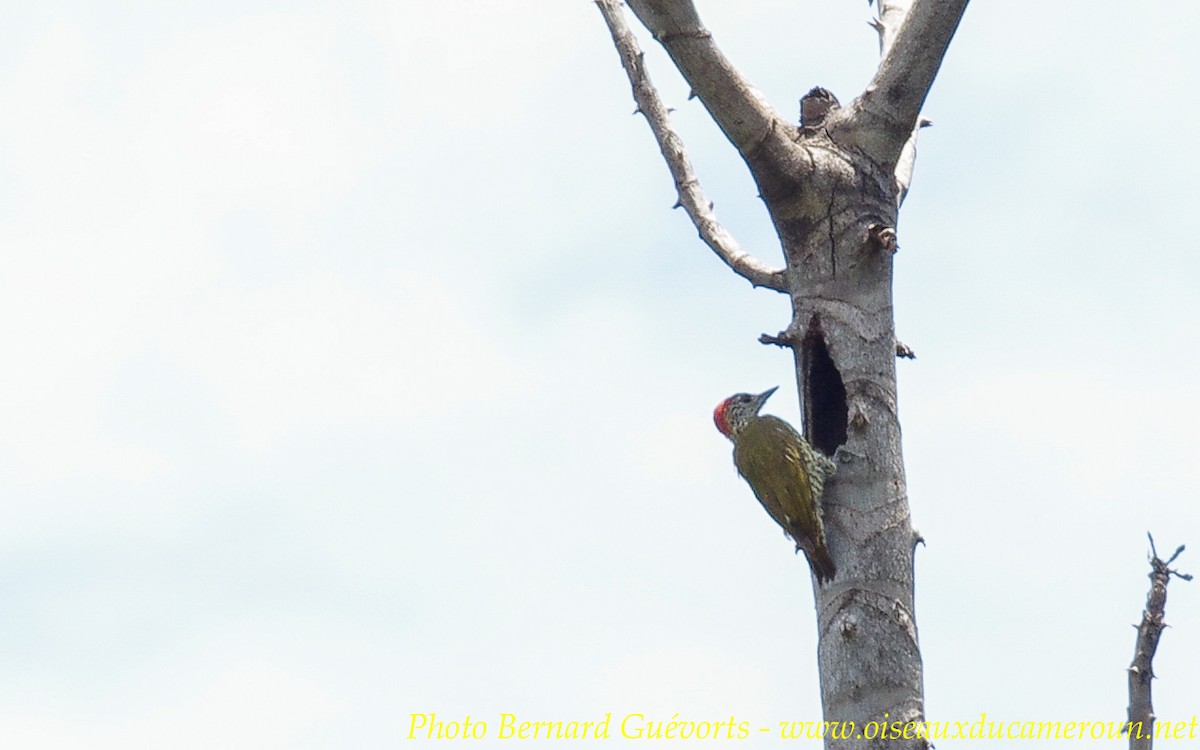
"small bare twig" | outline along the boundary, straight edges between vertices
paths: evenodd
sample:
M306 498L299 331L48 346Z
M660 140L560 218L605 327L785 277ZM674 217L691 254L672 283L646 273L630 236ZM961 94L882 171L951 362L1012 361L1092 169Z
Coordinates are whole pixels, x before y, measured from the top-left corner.
M897 186L897 207L902 206L910 186L915 164L918 135L921 129L931 126L933 122L921 116L918 121L908 140L903 147L894 172Z
M771 268L744 251L732 236L717 220L710 201L706 198L688 158L681 140L670 125L668 111L650 80L644 66L644 54L626 23L618 0L595 0L607 24L630 82L638 109L646 118L672 175L679 197L676 205L683 208L699 232L701 238L730 268L755 286L786 293L787 288L784 270Z
M772 345L787 348L795 348L797 341L788 331L781 331L778 335L760 334L759 343L766 345Z
M898 31L912 3L912 0L879 0L876 4L877 16L870 21L871 26L875 29L879 36L880 50L880 56L884 58L895 40Z
M829 129L835 138L852 140L870 158L881 164L895 165L918 122L920 111L967 4L969 0L880 0L880 17L872 23L880 34L881 60L875 75L863 93L843 108Z
M895 40L898 31L913 0L880 0L877 4L877 16L869 22L879 35L880 51L881 58L885 56ZM909 138L902 149L894 172L897 186L897 207L902 206L910 186L916 157L916 148L919 130L932 124L929 120L922 117L917 122Z
M1152 537L1148 533L1151 549L1151 585L1140 625L1136 627L1138 632L1134 658L1128 670L1128 684L1129 698L1127 731L1131 750L1152 750L1155 720L1151 694L1151 681L1154 677L1152 664L1161 634L1165 627L1165 610L1167 587L1171 576L1191 581L1192 575L1177 572L1168 566L1186 549L1182 544L1165 562L1159 557Z

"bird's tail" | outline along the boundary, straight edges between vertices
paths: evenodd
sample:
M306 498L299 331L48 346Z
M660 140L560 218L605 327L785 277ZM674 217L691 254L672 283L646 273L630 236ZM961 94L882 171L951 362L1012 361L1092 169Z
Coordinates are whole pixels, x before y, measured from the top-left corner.
M802 548L819 583L823 584L833 579L836 574L836 568L828 549L823 543L819 545L797 545Z

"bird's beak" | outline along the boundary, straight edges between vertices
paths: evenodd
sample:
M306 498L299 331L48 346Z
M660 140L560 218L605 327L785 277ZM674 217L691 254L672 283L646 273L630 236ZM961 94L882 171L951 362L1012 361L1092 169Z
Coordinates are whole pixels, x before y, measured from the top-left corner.
M778 385L763 392L756 397L756 407L755 412L757 413L763 406L768 399L778 388Z

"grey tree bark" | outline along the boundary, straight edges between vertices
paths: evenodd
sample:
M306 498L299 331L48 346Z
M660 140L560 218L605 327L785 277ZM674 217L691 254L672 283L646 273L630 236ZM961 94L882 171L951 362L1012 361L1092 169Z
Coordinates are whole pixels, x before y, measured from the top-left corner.
M775 269L747 254L718 223L649 79L636 40L626 25L619 0L596 0L613 35L640 111L646 115L676 183L680 202L709 246L735 271L753 284L790 295L793 315L786 329L761 341L793 349L806 438L838 463L838 475L826 486L823 501L827 539L839 572L833 583L814 587L819 633L818 653L824 720L855 723L855 731L825 738L826 748L925 748L928 743L920 737L855 737L872 722L919 722L924 719L922 666L914 611L913 552L919 539L912 527L905 485L897 407L892 282L898 210L911 178L920 111L968 0L882 0L874 24L880 36L881 60L872 82L844 107L822 89L814 89L802 103L802 124L788 122L741 76L704 27L691 0L627 0L631 10L667 53L749 168L780 239L785 266Z

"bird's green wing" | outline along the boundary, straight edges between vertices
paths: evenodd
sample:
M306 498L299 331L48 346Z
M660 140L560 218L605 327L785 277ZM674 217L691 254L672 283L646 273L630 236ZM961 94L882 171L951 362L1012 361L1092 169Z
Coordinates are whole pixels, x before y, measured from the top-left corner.
M801 437L793 428L781 419L767 415L751 421L739 434L735 445L734 462L739 472L746 480L763 506L779 525L798 541L803 537L824 540L824 531L818 501L813 495L813 487L805 467Z

